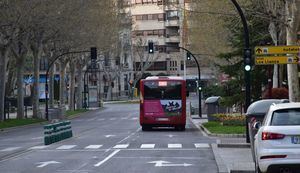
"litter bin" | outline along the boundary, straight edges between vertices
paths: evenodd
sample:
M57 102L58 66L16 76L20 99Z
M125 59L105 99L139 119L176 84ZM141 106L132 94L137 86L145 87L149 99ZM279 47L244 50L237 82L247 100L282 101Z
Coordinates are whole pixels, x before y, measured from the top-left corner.
M207 109L207 113L208 121L213 121L214 119L211 115L218 113L219 113L219 101L221 97L219 96L211 96L213 97L208 97L205 101L205 102Z

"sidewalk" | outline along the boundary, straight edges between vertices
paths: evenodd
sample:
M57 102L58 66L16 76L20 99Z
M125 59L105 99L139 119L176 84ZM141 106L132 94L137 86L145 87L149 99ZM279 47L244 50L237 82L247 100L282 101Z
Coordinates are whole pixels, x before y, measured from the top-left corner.
M254 170L255 166L253 161L252 160L251 150L249 145L246 142L245 138L241 138L233 137L227 136L229 137L213 137L217 139L217 143L216 144L212 144L212 148L217 164L219 171L219 173L254 173ZM207 135L201 128L201 124L205 122L207 122L207 116L205 115L201 118L195 115L191 115L190 119L193 123L196 126L200 129Z

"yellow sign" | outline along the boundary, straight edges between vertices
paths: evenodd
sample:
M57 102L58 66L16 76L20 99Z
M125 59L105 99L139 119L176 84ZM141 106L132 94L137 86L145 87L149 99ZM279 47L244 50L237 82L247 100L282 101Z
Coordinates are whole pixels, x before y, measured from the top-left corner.
M255 55L261 55L278 54L296 54L300 53L300 46L257 46L259 47L255 47Z
M255 62L256 65L262 65L279 64L298 64L299 62L299 57L297 56L268 56L264 57L256 57Z

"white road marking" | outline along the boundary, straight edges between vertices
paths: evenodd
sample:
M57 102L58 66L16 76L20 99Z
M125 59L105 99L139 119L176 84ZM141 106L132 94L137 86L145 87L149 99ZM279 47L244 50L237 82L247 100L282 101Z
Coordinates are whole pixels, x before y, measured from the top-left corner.
M182 163L184 164L174 164L171 162L160 160L156 161L149 162L147 163L152 163L156 164L153 166L158 167L175 167L173 166L179 167L177 166L183 167L192 166L192 164Z
M94 165L95 167L99 167L100 166L111 158L119 152L121 151L119 150L115 150L115 151L103 160L100 162Z
M28 149L35 150L44 149L48 147L49 146L35 146Z
M105 135L106 138L114 137L116 135Z
M128 144L119 144L117 145L116 145L112 148L117 149L125 149L130 145Z
M194 144L196 148L208 148L211 146L209 144L205 143L197 143L195 144Z
M111 118L108 120L116 120L116 118Z
M168 148L182 148L182 144L168 144Z
M86 147L84 148L86 149L98 149L102 147L104 145L90 145Z
M75 145L63 145L57 148L56 149L60 150L64 150L71 149L77 146Z
M137 120L139 118L135 117L130 120Z
M153 149L155 146L155 144L142 144L140 148L145 149Z
M101 118L96 121L104 121L106 119L103 118Z
M33 140L41 139L45 138L41 136L40 137L30 138Z
M36 163L41 165L37 166L38 168L42 168L50 164L57 164L61 162L53 161L49 161L45 162L42 162Z
M12 151L22 148L20 147L10 147L8 148L7 148L0 150L1 151L5 152Z
M127 117L124 117L120 119L125 120L129 118Z

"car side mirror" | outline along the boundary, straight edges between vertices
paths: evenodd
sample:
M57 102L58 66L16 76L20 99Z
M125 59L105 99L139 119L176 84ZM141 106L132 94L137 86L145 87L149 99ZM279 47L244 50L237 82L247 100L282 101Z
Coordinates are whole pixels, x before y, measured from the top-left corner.
M254 129L259 130L259 129L261 126L261 122L255 122L253 126Z
M189 97L189 91L186 91L186 97Z

